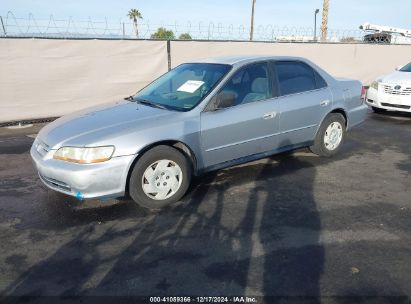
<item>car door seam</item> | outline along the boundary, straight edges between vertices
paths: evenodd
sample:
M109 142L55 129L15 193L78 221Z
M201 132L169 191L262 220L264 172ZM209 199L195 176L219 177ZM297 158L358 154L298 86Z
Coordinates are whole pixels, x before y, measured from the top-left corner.
M304 129L311 128L317 126L317 124L313 124L313 125L306 126L299 128L294 129L285 131L284 132L280 132L267 135L243 141L241 141L225 145L218 146L213 148L207 149L206 152L210 152L221 149L246 143L251 142L257 140L268 138L270 137L288 133Z

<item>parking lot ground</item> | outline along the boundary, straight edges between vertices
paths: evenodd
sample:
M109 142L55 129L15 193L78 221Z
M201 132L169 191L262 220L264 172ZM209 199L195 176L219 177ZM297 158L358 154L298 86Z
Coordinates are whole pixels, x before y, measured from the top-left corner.
M411 296L411 115L393 113L381 115L369 113L366 122L350 131L341 152L334 158L319 158L305 149L214 172L195 179L187 196L178 205L156 212L149 212L126 200L117 202L82 202L46 189L39 180L30 160L29 149L33 141L32 130L20 131L0 130L0 290L3 295L141 295L169 296L174 295L228 296L232 295L337 296Z

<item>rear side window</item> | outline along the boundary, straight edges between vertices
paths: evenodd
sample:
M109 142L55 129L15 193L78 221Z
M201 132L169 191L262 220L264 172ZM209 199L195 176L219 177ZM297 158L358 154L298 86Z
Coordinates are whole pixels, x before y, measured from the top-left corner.
M301 62L295 61L280 61L276 63L276 68L278 79L278 87L281 95L286 95L309 91L313 90L327 86L327 85L323 78L312 68L306 64Z
M318 89L322 88L327 87L327 83L326 82L320 74L314 70L315 77L316 81L317 89Z

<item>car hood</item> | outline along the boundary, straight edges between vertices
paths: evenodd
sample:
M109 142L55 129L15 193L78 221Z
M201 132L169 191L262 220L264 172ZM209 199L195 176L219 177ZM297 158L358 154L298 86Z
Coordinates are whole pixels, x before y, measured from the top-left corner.
M381 78L381 80L383 83L394 84L392 85L399 84L410 84L411 86L411 73L409 72L404 72L396 71L392 73Z
M175 115L176 112L147 106L124 100L87 109L68 115L62 117L49 124L40 131L38 138L52 149L56 149L63 145L84 146L92 145L95 143L101 143L102 139L117 135L125 130L136 129L142 129L160 118L163 120L165 116Z

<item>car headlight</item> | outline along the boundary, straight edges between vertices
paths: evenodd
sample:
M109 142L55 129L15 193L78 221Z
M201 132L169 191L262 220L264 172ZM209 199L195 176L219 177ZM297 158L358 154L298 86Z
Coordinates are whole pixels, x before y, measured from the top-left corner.
M54 153L53 158L56 159L71 162L82 164L86 164L103 162L109 160L112 156L114 152L114 146L102 146L100 147L61 147Z
M375 89L378 90L378 82L377 81L373 81L371 85L370 86L370 87Z

